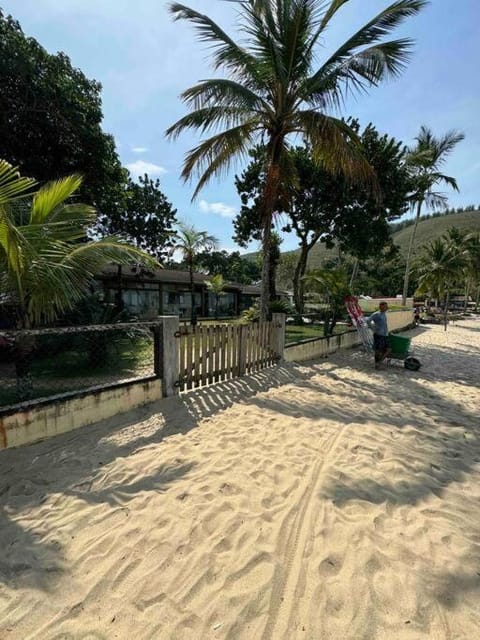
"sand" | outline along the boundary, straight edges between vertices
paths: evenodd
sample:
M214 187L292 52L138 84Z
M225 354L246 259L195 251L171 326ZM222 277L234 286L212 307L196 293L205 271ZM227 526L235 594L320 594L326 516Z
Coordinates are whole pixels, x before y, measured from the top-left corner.
M283 365L263 373L188 393L121 418L21 449L0 452L0 638L9 640L190 639L286 640L469 639L480 636L480 323L477 319L450 325L446 333L438 326L422 327L412 332L414 348L425 366L415 374L396 365L379 372L361 351L345 351L308 365Z

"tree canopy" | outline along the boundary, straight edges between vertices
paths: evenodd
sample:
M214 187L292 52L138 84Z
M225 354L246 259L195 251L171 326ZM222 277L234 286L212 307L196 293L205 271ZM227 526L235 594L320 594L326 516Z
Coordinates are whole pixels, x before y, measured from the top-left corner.
M0 156L19 168L23 174L33 176L41 183L73 173L80 173L84 178L80 198L107 216L120 204L127 175L118 158L113 137L103 132L101 126L102 119L101 86L97 81L88 79L81 70L74 67L65 53L50 54L34 39L24 34L19 23L0 11Z
M295 233L300 247L297 266L293 279L295 302L298 313L303 311L304 285L302 278L306 271L309 252L317 242L322 241L331 247L336 243L342 251L362 260L375 253L380 253L390 242L389 222L403 215L408 210L408 196L411 189L411 182L404 161L405 151L402 144L389 136L380 134L371 123L361 132L357 120L349 124L359 136L360 149L376 176L376 188L361 181L353 182L340 174L334 175L315 163L310 147L297 147L289 153L289 159L294 168L294 179L278 198L275 206L278 213L285 213L282 230ZM244 245L251 240L259 238L261 231L259 208L265 181L265 156L263 148L258 147L251 152L252 160L241 176L236 178L236 185L242 201L240 212L234 221L235 240Z
M129 177L125 186L123 205L118 207L108 215L100 215L97 224L97 229L102 235L115 234L120 234L127 238L129 242L160 260L165 259L175 243L175 232L173 227L177 223L176 216L176 211L160 189L160 180L153 180L146 174L136 182Z
M268 2L245 0L238 3L238 18L242 39L237 41L206 15L177 2L170 5L175 20L189 20L198 32L199 39L210 47L212 67L226 71L227 78L206 79L183 92L182 97L190 112L167 129L167 134L174 138L190 128L211 135L186 154L182 175L187 181L197 172L199 179L194 195L214 176L223 176L236 158L245 156L251 147L263 140L267 155L265 184L261 199L262 243L263 259L261 313L267 317L270 296L269 285L271 226L277 200L284 186L292 177L292 167L288 159L288 150L295 135L302 135L311 147L314 159L328 171L369 179L371 173L358 148L358 137L347 123L331 115L332 110L341 106L347 93L361 93L402 71L409 59L412 41L406 38L386 39L405 20L419 13L426 4L426 0L397 0L374 17L331 53L318 55L325 46L327 32L346 0L272 0Z

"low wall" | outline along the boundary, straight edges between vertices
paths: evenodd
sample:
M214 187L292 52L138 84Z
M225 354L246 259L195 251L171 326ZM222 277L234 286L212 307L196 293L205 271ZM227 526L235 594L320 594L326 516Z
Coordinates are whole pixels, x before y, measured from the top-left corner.
M333 336L329 338L316 338L302 341L294 344L286 345L284 351L284 359L288 362L302 362L324 357L340 349L351 348L360 344L360 340L356 330L352 330L347 332ZM413 324L413 310L406 311L396 311L388 312L388 322L390 333L407 328Z
M92 389L72 394L63 394L50 398L46 401L34 401L26 405L19 404L0 411L0 449L13 447L31 443L92 424L158 400L162 398L162 379L153 379L121 383L110 388Z

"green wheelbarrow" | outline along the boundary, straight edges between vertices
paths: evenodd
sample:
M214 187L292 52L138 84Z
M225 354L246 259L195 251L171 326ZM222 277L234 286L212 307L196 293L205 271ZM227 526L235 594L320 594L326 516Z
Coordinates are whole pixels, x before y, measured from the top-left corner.
M412 371L418 371L421 366L420 360L411 354L410 348L411 338L398 335L389 335L389 343L391 351L387 358L390 359L403 361L405 368Z

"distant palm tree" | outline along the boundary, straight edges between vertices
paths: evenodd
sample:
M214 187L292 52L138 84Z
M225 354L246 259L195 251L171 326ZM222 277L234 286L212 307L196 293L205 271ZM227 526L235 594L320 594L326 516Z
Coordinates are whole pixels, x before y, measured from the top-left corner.
M447 329L448 309L452 290L462 278L462 273L466 263L466 251L464 246L458 244L452 234L448 233L427 245L417 267L417 271L419 283L417 291L419 295L428 294L432 297L443 300L444 308L444 328Z
M215 319L218 319L218 311L219 301L220 297L226 295L225 288L225 281L222 274L213 275L206 283L207 288L215 297L215 308L214 315Z
M345 297L351 293L349 282L346 272L342 267L335 269L319 269L311 270L302 278L308 288L309 293L320 294L322 300L327 306L327 311L324 324L324 333L325 337L331 336L338 320L345 312Z
M245 45L235 41L207 16L176 1L169 6L176 20L184 19L194 23L200 39L211 47L214 69L226 69L229 79L207 79L186 90L181 96L192 111L169 128L166 135L174 138L188 128L202 131L222 130L202 142L187 154L182 174L186 181L198 170L199 181L194 192L194 198L213 175L225 175L235 157L244 157L257 142L263 142L267 152L265 184L262 197L262 247L263 255L261 311L263 319L267 317L270 298L268 275L272 224L275 204L283 184L292 179L294 170L287 154L290 137L300 134L311 146L314 158L326 168L372 181L372 172L359 150L357 136L347 123L330 115L331 110L341 106L347 93L364 91L388 77L399 74L408 61L412 42L404 38L382 42L404 19L416 14L427 4L426 0L397 0L355 33L331 55L327 55L317 68L316 64L331 20L348 0L243 0L237 4Z
M406 306L414 242L423 204L433 209L442 208L447 209L447 197L442 193L434 190L437 185L443 183L459 191L455 178L442 174L440 170L449 155L457 144L464 139L464 134L456 131L447 132L443 137L436 138L428 127L422 126L416 139L417 143L407 154L406 163L412 176L414 192L411 198L412 205L416 207L416 215L410 238L407 254L403 289L402 304Z
M218 239L204 231L198 231L195 227L181 223L179 227L173 249L180 252L183 260L186 264L189 271L191 302L191 324L196 325L196 319L195 296L194 275L194 268L198 254L204 251L216 250L219 243Z

